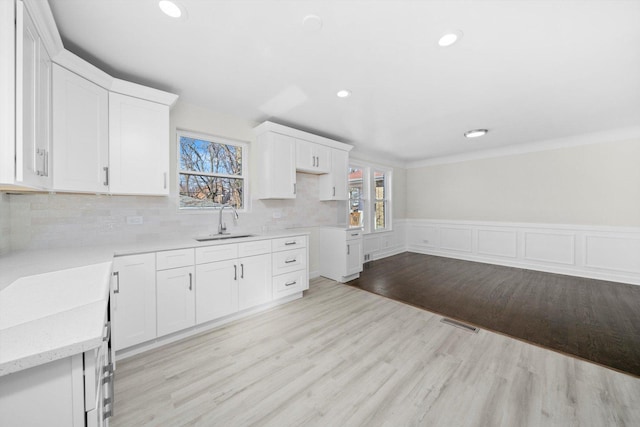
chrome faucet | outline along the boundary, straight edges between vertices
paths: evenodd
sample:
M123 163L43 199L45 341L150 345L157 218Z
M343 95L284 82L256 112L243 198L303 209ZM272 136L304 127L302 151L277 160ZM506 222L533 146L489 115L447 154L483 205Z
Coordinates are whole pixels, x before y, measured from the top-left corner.
M228 207L232 209L234 214L234 218L237 220L239 218L238 214L236 210L232 205L227 204L221 205L223 204L219 204L220 210L219 215L218 234L222 235L223 234L229 234L224 232L226 232L226 224L222 222L222 218L223 210Z

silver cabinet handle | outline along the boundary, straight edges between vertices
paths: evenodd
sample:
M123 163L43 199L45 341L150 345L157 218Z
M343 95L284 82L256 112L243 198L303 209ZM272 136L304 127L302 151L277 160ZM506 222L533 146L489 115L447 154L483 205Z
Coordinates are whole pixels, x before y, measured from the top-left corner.
M107 384L109 385L109 389L108 396L103 399L103 407L109 406L109 410L105 409L103 415L103 421L113 416L114 396L114 374L113 363L109 363L108 365L103 368L103 375L107 374L102 381L102 385Z
M241 279L244 278L244 266L241 262Z
M103 167L103 169L105 173L105 180L103 184L104 186L108 186L109 184L109 167Z
M289 242L285 242L286 247L287 246L292 245L294 245L298 242L294 241L287 241Z
M49 154L48 150L44 150L44 176L48 177L49 175Z
M117 287L114 288L114 294L118 294L120 291L120 287L119 272L117 271L115 272L113 272L113 276L117 277L116 278L116 281Z
M294 281L289 282L285 283L285 286L291 286L296 284L298 282Z
M286 264L291 263L293 263L297 261L296 258L292 258L294 259L285 260L285 262Z
M315 166L320 167L319 162L319 156L317 156L317 165Z
M191 292L192 288L192 283L193 285L192 277L192 273L188 273L189 277L189 289Z
M167 173L165 172L164 171L163 176L164 181L163 188L166 189L167 187Z
M336 192L335 186L334 185L333 190L333 195L335 198Z
M352 233L351 236L359 236L359 233Z
M237 277L237 265L234 265L234 280L235 280L239 279Z
M295 196L296 192L296 183L293 183L293 193Z
M347 248L347 255L351 254L350 253L350 246L348 243Z

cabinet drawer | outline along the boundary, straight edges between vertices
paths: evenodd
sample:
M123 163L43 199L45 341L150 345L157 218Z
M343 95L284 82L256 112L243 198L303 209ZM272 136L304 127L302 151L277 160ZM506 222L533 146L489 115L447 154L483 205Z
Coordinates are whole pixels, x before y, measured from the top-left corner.
M359 239L361 238L363 233L362 230L347 230L346 233L346 240L354 240Z
M306 248L297 249L279 252L275 252L272 259L273 265L273 274L277 275L294 271L306 267L307 257Z
M309 288L308 283L307 271L304 269L276 276L273 279L273 296L274 300L292 294L306 290Z
M272 244L273 251L276 252L304 247L306 247L306 236L295 236L283 238L273 239Z
M238 257L238 244L227 244L221 245L195 248L195 263L198 264L221 261L226 260L233 259Z
M156 262L157 270L162 270L190 266L194 264L194 248L186 249L156 252Z
M238 244L238 257L244 257L265 254L271 252L271 240L258 240L260 241L244 242Z

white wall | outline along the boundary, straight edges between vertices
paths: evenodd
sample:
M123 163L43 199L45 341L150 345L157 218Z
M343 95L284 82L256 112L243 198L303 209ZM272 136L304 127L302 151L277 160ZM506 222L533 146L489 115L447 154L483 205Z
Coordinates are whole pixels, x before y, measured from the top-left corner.
M617 226L640 226L640 140L630 140L606 142L507 156L407 169L407 192L412 196L407 199L406 210L407 218L424 219L488 221Z

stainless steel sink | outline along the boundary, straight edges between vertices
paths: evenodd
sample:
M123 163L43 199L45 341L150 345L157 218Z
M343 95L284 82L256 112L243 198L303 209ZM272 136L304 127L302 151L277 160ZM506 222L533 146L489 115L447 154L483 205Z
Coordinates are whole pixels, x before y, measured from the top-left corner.
M252 237L256 235L253 234L217 234L215 235L204 237L194 239L199 242L211 241L242 238L248 237Z

